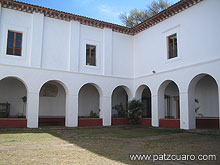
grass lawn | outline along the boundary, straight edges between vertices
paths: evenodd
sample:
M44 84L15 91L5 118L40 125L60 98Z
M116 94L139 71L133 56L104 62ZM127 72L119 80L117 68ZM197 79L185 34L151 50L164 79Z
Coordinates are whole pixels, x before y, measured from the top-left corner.
M192 133L180 130L163 129L139 127L124 126L124 127L76 128L52 127L47 127L36 129L0 129L0 164L29 164L33 165L46 164L92 164L90 165L99 164L152 164L152 161L130 161L129 154L176 154L180 155L187 154L192 154L196 155L203 154L215 154L217 158L217 161L187 161L163 162L159 161L155 163L158 164L220 164L220 134L217 130L213 133Z

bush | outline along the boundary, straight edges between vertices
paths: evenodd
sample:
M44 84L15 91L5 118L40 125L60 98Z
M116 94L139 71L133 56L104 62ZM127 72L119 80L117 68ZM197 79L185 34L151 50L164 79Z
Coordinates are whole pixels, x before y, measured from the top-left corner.
M134 99L132 100L128 103L128 119L130 123L131 124L133 125L138 124L140 123L142 116L143 107L141 101Z
M127 116L127 110L125 109L124 108L122 104L121 102L120 104L113 107L111 108L114 109L117 111L117 114L113 115L114 118L126 118Z
M93 112L93 110L91 110L90 115L89 117L92 118L99 118L99 117L98 113Z

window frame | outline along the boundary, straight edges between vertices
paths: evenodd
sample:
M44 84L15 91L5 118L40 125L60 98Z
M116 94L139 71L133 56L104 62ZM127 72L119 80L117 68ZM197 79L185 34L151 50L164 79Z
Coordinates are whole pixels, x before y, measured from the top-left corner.
M87 63L87 49L86 52L86 65L89 66L96 66L96 57L97 51L96 50L97 46L95 45L90 44L86 44L86 50L88 45L89 47L89 63ZM90 64L92 63L92 54L91 50L92 52L92 47L95 47L95 60L94 65Z
M177 57L178 57L178 50L177 37L177 33L173 33L175 34L170 35L167 37L168 45L168 59L173 59ZM171 58L170 53L170 42L169 42L171 37L173 37L172 41L173 39L173 45L172 46L173 48L172 53L173 51L173 55ZM174 38L176 35L176 50L175 47L175 38Z
M10 30L8 30L7 37L7 42L6 51L6 55L17 56L21 57L22 55L22 47L23 37L23 33L21 32ZM13 46L13 47L8 46L8 44L9 40L12 40L12 39L9 39L9 35L10 32L14 33L13 40ZM16 48L16 41L20 41L21 45L21 47L20 48ZM17 40L17 36L15 35L20 34L21 34L21 40ZM12 49L13 53L12 51L12 54L9 54L8 52L8 48ZM20 55L15 54L16 49L17 50L20 50Z

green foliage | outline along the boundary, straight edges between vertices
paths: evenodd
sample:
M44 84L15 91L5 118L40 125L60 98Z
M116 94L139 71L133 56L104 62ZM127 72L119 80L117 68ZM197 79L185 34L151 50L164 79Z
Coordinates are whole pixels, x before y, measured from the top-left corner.
M131 10L128 16L126 13L122 14L119 15L121 16L119 16L123 24L124 24L128 27L133 27L144 21L149 17L147 15L149 14L145 11L139 11L137 9Z
M93 110L91 110L90 115L89 117L92 118L99 118L99 117L98 113L93 112Z
M139 124L141 120L143 108L141 101L135 99L131 100L128 104L128 117L130 124L135 125L135 124Z
M197 113L200 108L199 106L195 108L195 112ZM195 99L195 103L198 104L199 104L199 103L198 99Z
M197 105L195 109L195 113L197 117L203 117L205 116L201 113L199 113L200 106L198 106L199 102L199 100L197 99L195 99L195 104Z
M111 107L117 111L117 114L112 116L115 118L126 118L127 116L127 110L125 109L124 108L122 104L121 102L120 104L113 107Z
M133 27L143 22L149 18L164 10L165 9L167 9L170 5L167 0L155 0L148 6L146 7L148 8L142 11L138 11L137 9L131 10L129 14L127 16L127 13L122 14L119 16L123 24L128 27Z

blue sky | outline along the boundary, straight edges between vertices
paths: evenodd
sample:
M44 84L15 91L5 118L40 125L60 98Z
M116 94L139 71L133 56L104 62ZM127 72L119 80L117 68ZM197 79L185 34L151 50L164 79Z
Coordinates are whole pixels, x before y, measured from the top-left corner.
M145 9L147 5L148 5L154 0L17 0L19 1L37 5L54 9L68 12L84 16L109 22L118 24L122 24L119 18L119 15L126 12L127 13L131 10L135 8L139 9L140 10ZM180 0L168 0L172 5Z

